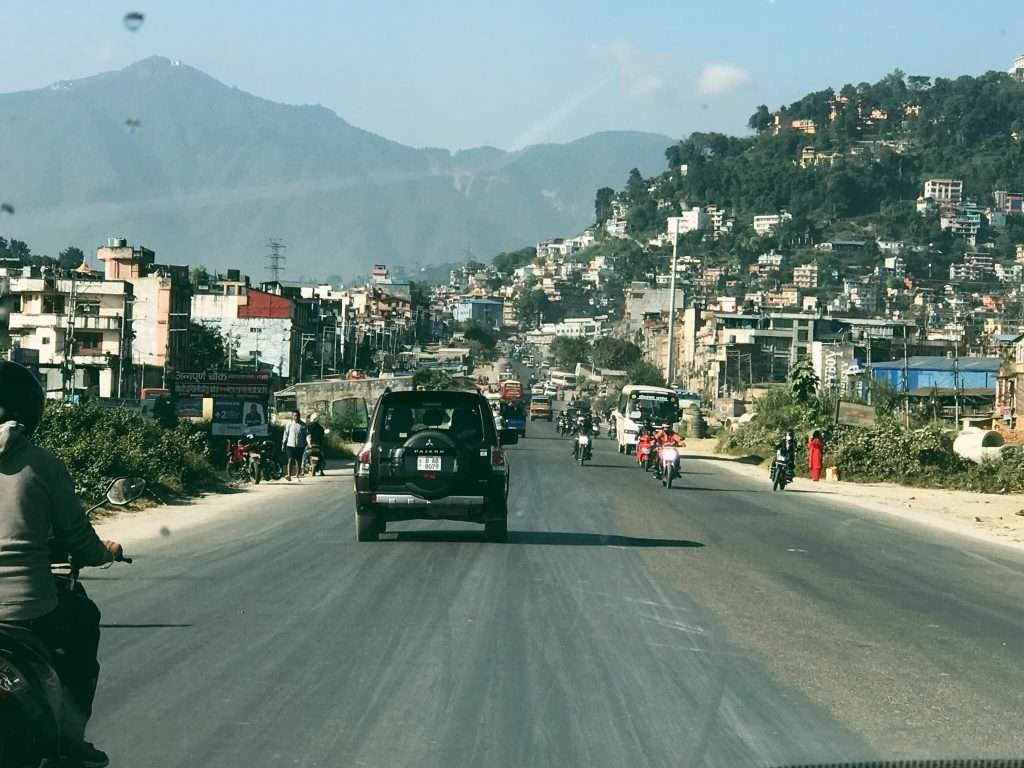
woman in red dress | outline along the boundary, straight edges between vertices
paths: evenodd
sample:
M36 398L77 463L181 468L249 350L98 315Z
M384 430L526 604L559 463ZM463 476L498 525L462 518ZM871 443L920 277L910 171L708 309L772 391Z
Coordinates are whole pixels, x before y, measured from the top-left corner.
M809 467L812 480L816 482L820 480L822 465L823 450L824 444L819 431L815 430L808 442L808 451Z

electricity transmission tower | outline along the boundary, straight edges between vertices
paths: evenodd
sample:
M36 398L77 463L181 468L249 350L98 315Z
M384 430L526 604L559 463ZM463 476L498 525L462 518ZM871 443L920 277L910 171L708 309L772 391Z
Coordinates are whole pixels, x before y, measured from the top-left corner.
M270 251L266 257L268 270L273 281L279 281L284 268L286 257L283 252L287 247L279 238L270 238L266 244L266 248Z

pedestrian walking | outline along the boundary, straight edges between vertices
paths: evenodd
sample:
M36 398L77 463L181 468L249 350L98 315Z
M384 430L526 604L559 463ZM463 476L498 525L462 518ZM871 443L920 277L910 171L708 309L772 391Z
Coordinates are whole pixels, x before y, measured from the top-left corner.
M301 464L306 445L307 430L301 419L299 410L295 410L292 414L292 421L285 424L282 443L282 449L287 453L287 461L286 480L290 482L292 478L293 466L296 478L301 479Z
M820 480L822 466L824 442L819 431L815 430L808 442L808 457L809 465L812 481L816 482Z

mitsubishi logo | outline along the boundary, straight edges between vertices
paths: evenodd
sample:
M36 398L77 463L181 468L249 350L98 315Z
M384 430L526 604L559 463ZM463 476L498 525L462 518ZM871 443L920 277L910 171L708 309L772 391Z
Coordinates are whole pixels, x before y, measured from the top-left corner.
M432 439L428 439L425 443L425 447L433 447L433 443Z

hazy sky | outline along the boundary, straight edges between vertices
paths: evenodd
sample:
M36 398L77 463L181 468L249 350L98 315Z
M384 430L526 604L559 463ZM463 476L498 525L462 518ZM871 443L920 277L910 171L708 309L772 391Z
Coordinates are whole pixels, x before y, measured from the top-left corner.
M680 136L696 130L740 131L759 102L774 107L826 86L875 79L897 67L911 74L958 75L1008 68L1016 54L1024 52L1024 17L1012 3L986 4L940 0L788 0L648 1L506 0L502 2L311 0L227 2L212 0L112 3L101 0L0 0L0 92L31 89L120 67L154 54L180 59L226 83L279 102L322 104L357 126L411 145L462 148L486 144L512 149L529 143L569 140L602 129L638 129ZM130 33L121 22L128 10L146 14L142 28Z

